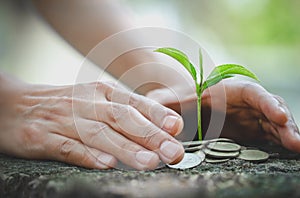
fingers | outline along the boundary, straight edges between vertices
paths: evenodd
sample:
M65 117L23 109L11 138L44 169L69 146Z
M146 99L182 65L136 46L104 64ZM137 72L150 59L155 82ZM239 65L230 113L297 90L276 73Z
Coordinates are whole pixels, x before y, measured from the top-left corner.
M263 130L266 134L266 135L270 135L278 140L280 140L280 136L278 131L276 130L275 126L274 126L269 122L264 120L264 121L261 122L261 126Z
M154 152L148 150L142 146L134 142L129 140L125 137L115 131L106 124L90 120L86 120L82 119L78 128L79 134L83 142L91 147L101 150L114 156L125 164L137 169L142 170L155 169L160 161L158 155Z
M263 122L262 125L263 128L266 133L266 137L276 143L282 144L285 147L293 151L300 152L300 137L299 130L296 124L290 111L282 98L278 96L268 93L265 89L258 85L249 83L243 88L242 95L244 100L249 106L253 106L255 108L259 111L263 113L267 121Z
M181 131L183 123L181 117L176 113L146 98L137 96L129 103L134 106L121 104L114 102L103 102L103 94L100 93L101 101L94 102L90 96L78 98L73 98L71 101L66 99L66 103L63 97L61 102L53 103L52 109L58 110L63 108L63 112L59 111L55 117L60 117L60 119L50 119L58 125L53 127L55 133L66 136L72 139L77 139L92 148L111 154L126 164L134 168L142 170L149 169L154 169L159 164L160 159L166 163L175 163L180 161L183 157L184 151L182 146L177 140L154 124L161 125L163 129L168 130L173 136ZM118 100L125 103L125 95L128 99L128 93L120 91L120 97L124 96L123 100ZM69 152L71 157L68 162L75 163L72 159L76 152ZM79 143L73 141L71 147L80 148ZM90 123L83 123L82 117L89 119ZM73 107L73 116L68 113ZM72 125L71 118L73 117L76 122ZM80 129L78 134L77 134L75 125ZM105 95L106 99L110 96ZM82 148L79 152L83 152ZM107 87L111 86L102 85ZM67 125L67 127L61 127ZM152 118L153 122L150 121Z
M118 92L111 99L111 101L123 104L128 104L136 109L157 126L170 134L174 136L179 134L182 131L183 127L183 122L182 118L178 114L171 110L154 101L147 98L143 96L137 95L134 94L128 97L128 101L127 101L125 93L119 92Z
M100 121L106 123L114 129L132 141L137 143L150 150L157 152L162 160L166 163L175 163L181 160L184 154L184 150L181 144L174 138L169 134L165 132L151 122L143 116L134 108L130 106L113 103L103 103L99 105L99 111L101 108L103 112L99 116Z
M159 162L159 158L166 163L174 163L178 162L182 159L184 152L182 145L170 135L159 128L147 119L131 106L107 102L97 104L97 112L99 112L98 121L85 119L76 117L72 120L68 118L61 121L66 124L59 123L59 126L52 128L56 133L60 133L71 138L83 141L83 143L88 145L88 146L111 154L126 164L140 170L150 169L154 169ZM138 159L142 159L142 156L146 156L148 160L139 162ZM89 107L87 112L91 112ZM72 124L75 120L76 125ZM129 148L126 150L122 147ZM66 125L70 127L62 127Z
M107 169L115 166L117 162L116 158L111 155L93 148L87 146L76 140L62 136L58 134L52 133L48 134L47 142L45 145L45 149L49 158L67 163L84 167L89 168L103 169Z
M272 96L275 98L279 101L282 107L286 113L288 120L284 125L281 125L267 121L263 121L262 123L262 127L266 133L266 139L268 139L278 144L280 144L289 149L296 152L300 152L300 135L299 130L295 122L291 113L288 108L285 104L283 100L283 99L278 96Z
M150 99L143 96L128 92L124 89L122 89L112 86L109 84L105 84L101 83L99 90L103 91L108 101L109 101L126 105L129 105L133 107L137 110L144 116L153 123L160 128L174 136L178 134L182 131L183 125L183 121L180 115L179 115L174 111Z
M291 150L299 153L300 151L300 136L298 127L296 126L294 122L289 121L287 125L285 127L281 127L280 130L280 134L282 145Z
M271 134L265 134L264 138L267 140L271 141L279 145L281 145L281 143L280 139L277 138Z
M284 125L287 121L287 114L286 112L280 103L273 95L268 92L262 87L257 84L248 82L246 83L242 83L243 88L241 90L241 95L243 99L243 101L251 107L261 112L271 121L275 123L280 125Z
M55 152L59 154L55 155L56 156L62 154L59 160L64 161L69 160L66 162L74 164L71 160L77 157L81 154L85 152L80 144L86 145L90 152L94 150L98 151L102 151L109 154L113 156L127 165L136 169L140 170L144 170L155 169L160 161L158 155L154 152L150 151L142 146L129 140L125 137L120 134L105 123L85 119L81 118L76 118L76 126L74 125L66 128L61 125L52 128L54 132L65 138L60 138L60 143L58 141L56 137L50 145L56 144L65 149L61 149L62 151L67 150L67 152ZM64 121L68 126L71 121L68 119L64 119ZM65 140L67 142L61 142ZM78 149L73 151L72 149Z
M287 111L289 115L288 120L284 126L276 125L274 125L274 128L278 131L279 137L283 146L291 150L296 152L300 152L300 134L299 129L294 120L292 115L291 114L288 110L286 106L285 105L286 111Z

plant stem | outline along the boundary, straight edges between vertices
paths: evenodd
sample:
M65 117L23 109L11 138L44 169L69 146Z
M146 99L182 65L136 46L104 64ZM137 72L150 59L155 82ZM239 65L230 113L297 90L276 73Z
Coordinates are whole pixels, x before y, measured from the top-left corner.
M197 101L197 113L198 115L197 114L198 126L198 140L202 140L202 132L201 117L201 94L199 94L197 98L198 98Z
M197 110L198 118L197 116L198 122L198 140L202 140L202 134L201 111L201 98L203 90L202 91L203 81L203 58L201 48L199 48L199 59L200 77L200 82L198 86L197 83L198 83L196 80L196 84L197 90L196 89L197 95Z

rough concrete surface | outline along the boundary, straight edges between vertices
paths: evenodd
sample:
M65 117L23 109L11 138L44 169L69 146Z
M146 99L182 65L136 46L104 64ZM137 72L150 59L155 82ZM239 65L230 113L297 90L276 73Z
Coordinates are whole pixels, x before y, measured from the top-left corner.
M165 167L154 171L141 171L107 170L103 171L95 170L90 170L58 162L48 161L27 160L14 158L3 155L0 155L0 197L92 197L300 197L300 155L295 153L290 152L280 147L268 144L259 146L260 149L266 151L270 154L270 159L262 163L251 163L236 159L220 164L209 164L204 162L196 168L182 171L171 169Z

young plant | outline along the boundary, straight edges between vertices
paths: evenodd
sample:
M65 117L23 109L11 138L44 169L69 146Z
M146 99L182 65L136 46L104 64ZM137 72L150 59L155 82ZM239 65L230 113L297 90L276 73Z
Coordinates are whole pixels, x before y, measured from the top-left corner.
M189 59L186 54L179 50L174 48L159 48L154 51L159 52L167 55L173 58L183 65L192 77L195 83L197 98L197 104L198 126L198 140L202 140L201 112L201 101L202 93L208 88L218 83L222 80L228 78L234 77L236 75L241 75L246 76L259 81L255 74L240 65L234 64L226 64L220 65L215 67L212 72L208 76L204 82L203 75L203 58L202 53L200 48L199 51L199 63L200 69L198 75L194 66Z

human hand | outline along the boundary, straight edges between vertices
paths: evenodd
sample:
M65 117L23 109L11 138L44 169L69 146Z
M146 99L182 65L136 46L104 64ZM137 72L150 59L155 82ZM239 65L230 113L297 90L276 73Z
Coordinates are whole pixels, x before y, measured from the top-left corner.
M143 170L156 168L161 160L166 163L177 163L182 159L184 151L182 146L173 136L181 132L183 125L182 118L175 112L145 97L130 93L124 89L109 83L93 83L59 87L31 85L19 86L16 92L11 90L13 97L9 97L5 105L5 112L1 105L0 128L0 152L30 159L52 159L89 168L104 169L116 166L117 160L136 169ZM76 95L72 94L75 89Z
M254 141L263 139L267 139L279 144L293 151L300 152L300 136L298 128L295 123L292 115L283 99L266 91L262 86L248 81L238 81L234 79L227 79L205 91L202 97L203 122L209 122L209 112L212 111L215 113L226 113L226 117L223 129L222 130L222 135L240 141ZM162 89L149 92L148 96L153 99L158 101L165 105L178 110L179 109L179 102L174 94L168 89ZM191 103L195 104L196 97L193 93L186 97L186 100L182 103ZM222 103L224 102L223 89L226 93L226 112L222 112ZM214 109L211 109L211 99L214 98ZM179 90L178 88L176 94L180 94Z

